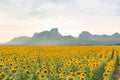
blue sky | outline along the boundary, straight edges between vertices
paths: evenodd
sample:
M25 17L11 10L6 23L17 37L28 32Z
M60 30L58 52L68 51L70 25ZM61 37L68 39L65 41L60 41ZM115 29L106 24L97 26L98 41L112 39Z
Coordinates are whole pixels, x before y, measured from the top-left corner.
M49 30L56 27L59 29L60 33L64 35L68 35L70 34L76 37L78 36L81 31L88 31L93 34L108 34L108 35L112 34L116 32L120 32L120 0L0 0L0 42L3 42L8 41L14 37L21 36L32 36L32 34L36 32L40 32L45 30Z

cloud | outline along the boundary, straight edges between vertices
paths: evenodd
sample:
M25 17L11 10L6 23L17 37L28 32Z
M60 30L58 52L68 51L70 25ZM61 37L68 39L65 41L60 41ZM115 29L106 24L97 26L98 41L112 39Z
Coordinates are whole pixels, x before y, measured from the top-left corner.
M38 32L49 29L53 27L58 27L60 30L62 34L66 35L71 34L75 36L78 36L81 31L86 30L91 31L89 32L101 34L103 33L110 34L117 31L118 33L120 29L119 29L120 22L119 24L120 18L120 0L0 0L0 31L1 29L0 34L4 34L5 35L4 37L2 36L0 37L1 39L0 41L4 41L11 38L11 37L18 36L21 34L23 35L27 35L31 36L34 32ZM6 32L13 34L11 35L7 35ZM24 31L24 32L21 31L25 30ZM113 28L114 25L114 30Z
M112 9L112 14L115 16L119 16L120 14L120 0L100 0L104 3L106 3L110 5Z
M61 15L65 15L65 16L77 14L82 15L80 14L85 15L108 15L112 14L119 9L118 4L119 1L117 0L108 0L110 1L106 0L0 0L0 12L5 14L5 15L13 18L14 17L22 18L23 16L23 18L30 17L34 17L32 16L40 18L55 17Z

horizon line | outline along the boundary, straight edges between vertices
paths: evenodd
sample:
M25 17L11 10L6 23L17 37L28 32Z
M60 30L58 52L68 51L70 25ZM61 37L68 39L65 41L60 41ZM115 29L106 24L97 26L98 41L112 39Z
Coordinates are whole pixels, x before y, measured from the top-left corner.
M85 32L91 34L89 35L93 35L106 36L111 36L115 34L120 34L119 32L115 32L111 34L103 34L105 33L101 34L93 34L90 32L86 30L81 31L78 35L77 37L76 35L76 37L70 34L66 35L62 35L64 34L60 33L62 36L71 36L75 38L78 38L81 33ZM45 31L49 31L49 32L54 29L57 29L59 34L59 29L56 27L54 28L49 29L51 30L45 30L38 32L34 32L32 35L32 36L27 36L29 35L25 36L21 36L23 35L15 37L14 37L9 40L8 40L4 42L1 42L0 40L1 45L3 43L5 43L15 38L24 37L29 37L30 38L36 33L41 33Z

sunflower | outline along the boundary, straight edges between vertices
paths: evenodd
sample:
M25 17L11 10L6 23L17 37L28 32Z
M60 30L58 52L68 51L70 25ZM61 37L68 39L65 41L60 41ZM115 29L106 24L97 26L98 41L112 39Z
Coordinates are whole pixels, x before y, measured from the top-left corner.
M12 75L13 74L14 74L18 71L15 69L13 69L10 71Z
M103 75L104 77L108 75L109 74L105 72L104 74L103 72Z
M58 78L62 79L64 76L61 72L58 76Z
M73 76L67 76L67 80L75 80Z
M111 80L108 78L104 78L104 80Z
M3 68L7 71L10 69L7 67Z
M27 70L24 72L28 75L30 75L32 73L28 70Z
M3 79L4 79L8 76L7 75L5 72L1 72L0 74L0 78Z
M74 72L70 74L73 76L76 76Z
M57 67L55 65L51 65L50 68L51 69L55 69Z
M65 71L62 72L64 76L65 75L68 73Z
M91 73L90 71L89 76L92 77L93 75L92 71Z
M64 70L62 68L58 68L58 71L61 72Z
M55 73L54 72L50 72L50 75L54 75Z
M80 78L81 76L82 78L86 76L86 74L87 73L83 72L80 74Z
M80 77L80 80L86 80L85 77Z
M40 78L40 80L49 80L46 78Z
M19 67L17 66L13 66L14 69L17 69Z
M38 70L34 73L37 75L40 75L41 72Z
M2 68L4 65L5 64L0 64L0 68Z
M80 76L81 72L82 71L79 71L75 72L76 77L77 76Z
M68 72L70 73L73 73L73 70L71 69L70 68Z
M40 79L42 79L46 77L43 73L41 76L40 74Z
M43 73L47 74L48 72L48 70L47 69L43 69Z

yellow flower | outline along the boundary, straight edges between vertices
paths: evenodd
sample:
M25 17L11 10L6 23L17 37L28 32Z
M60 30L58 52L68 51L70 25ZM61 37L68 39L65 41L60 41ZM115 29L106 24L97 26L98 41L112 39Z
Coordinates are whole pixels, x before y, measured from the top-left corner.
M85 77L80 77L80 80L86 80Z
M81 72L82 71L78 71L74 73L78 76L80 76Z
M108 78L104 78L104 80L111 80Z
M0 64L0 68L2 68L4 65L5 64Z
M10 69L7 67L3 68L7 71Z
M48 72L48 70L47 69L43 69L43 73L47 74Z
M3 79L4 79L8 76L7 75L5 72L1 72L0 74L0 78Z
M55 65L51 65L50 68L51 70L56 68L56 66Z
M28 75L30 75L32 73L28 70L27 70L24 72Z
M89 76L92 77L93 75L92 71L91 73L90 71Z
M73 70L71 69L70 68L68 72L70 73L73 73Z
M62 68L58 68L58 71L61 72L64 70Z
M16 69L12 69L11 72L11 74L14 74L18 71Z
M75 75L74 71L73 73L71 73L72 76L76 76Z
M41 72L38 70L34 73L37 75L40 75Z
M49 80L46 78L40 78L40 80Z
M83 71L80 75L80 77L85 77L86 75L85 71L84 73Z
M104 74L103 72L103 75L104 77L108 75L109 74L105 72Z
M50 75L54 75L55 73L54 72L50 72Z
M63 78L64 76L61 72L58 76L58 78Z
M73 76L67 76L67 80L75 80Z
M45 75L43 73L41 76L40 74L40 79L46 78L45 77Z

